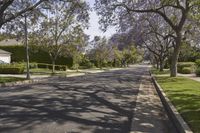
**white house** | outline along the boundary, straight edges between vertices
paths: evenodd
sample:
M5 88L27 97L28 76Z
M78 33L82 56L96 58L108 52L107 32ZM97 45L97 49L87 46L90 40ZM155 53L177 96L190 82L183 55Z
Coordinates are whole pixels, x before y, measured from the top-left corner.
M0 50L0 63L11 63L11 53L3 50L1 48Z

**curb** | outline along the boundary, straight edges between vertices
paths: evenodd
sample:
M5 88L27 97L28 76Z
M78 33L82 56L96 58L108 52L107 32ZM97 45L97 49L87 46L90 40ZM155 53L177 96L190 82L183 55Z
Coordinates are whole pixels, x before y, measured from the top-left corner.
M150 73L152 80L152 81L161 100L162 104L163 104L168 116L173 123L179 133L193 133L189 126L188 125L183 119L181 115L179 113L175 107L167 97L163 90L157 82L155 78L156 77L153 77Z
M46 78L34 79L21 81L11 82L4 83L0 83L0 87L10 87L22 85L26 85L36 83L43 82L48 80L52 78L61 78L66 77L66 78L70 77L68 78L73 77L79 77L91 74L101 73L109 71L123 70L121 68L119 69L112 69L104 70L96 72L87 72L76 74L61 76L47 77Z

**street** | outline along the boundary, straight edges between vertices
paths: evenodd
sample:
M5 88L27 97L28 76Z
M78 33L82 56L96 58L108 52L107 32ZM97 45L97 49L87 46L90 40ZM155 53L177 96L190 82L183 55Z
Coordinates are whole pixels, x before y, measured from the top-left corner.
M140 65L141 66L135 66L121 70L111 71L95 74L89 74L84 76L65 78L58 78L52 79L46 82L21 86L0 88L0 133L130 133L141 133L145 132L160 133L171 133L175 132L172 126L154 89L151 84L148 71L149 67ZM146 103L142 98L147 96L149 99L153 98L152 100L153 104L151 106L151 102ZM139 90L146 87L147 90L143 89L144 93ZM151 114L147 112L151 110ZM147 107L150 110L146 110Z

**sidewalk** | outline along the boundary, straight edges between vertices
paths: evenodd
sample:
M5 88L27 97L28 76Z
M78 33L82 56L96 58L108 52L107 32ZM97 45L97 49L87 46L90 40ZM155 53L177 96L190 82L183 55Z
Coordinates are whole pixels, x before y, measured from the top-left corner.
M200 77L198 77L194 74L178 74L178 76L181 76L189 78L196 81L200 82Z
M182 74L178 73L177 75L179 76L188 78L196 81L200 82L200 77L198 77L194 74ZM158 76L170 76L170 74L162 74L160 75L155 75Z
M136 108L134 113L134 117L132 121L132 124L131 133L176 133L176 132L167 116L167 115L162 104L158 95L151 81L150 76L145 76L141 82L141 83L138 96L137 97Z

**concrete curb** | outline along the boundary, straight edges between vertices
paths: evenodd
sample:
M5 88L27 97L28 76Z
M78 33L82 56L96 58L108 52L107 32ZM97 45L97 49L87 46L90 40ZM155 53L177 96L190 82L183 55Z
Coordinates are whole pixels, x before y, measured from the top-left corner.
M101 73L111 71L122 70L122 68L117 68L119 69L114 68L116 69L111 69L99 71L95 72L96 71L92 72L87 72L75 74L71 74L63 76L45 77L47 78L34 79L21 81L11 82L5 83L1 83L0 86L1 87L10 87L22 85L26 85L30 84L37 83L41 82L46 81L52 78L61 78L66 77L66 78L70 77L68 78L73 77L79 77L91 74Z
M150 74L152 78L152 81L160 98L162 102L162 104L163 104L168 116L173 123L179 133L193 133L191 129L189 128L188 124L184 121L182 117L176 109L175 107L167 97L163 90L157 82L155 78L155 77Z

